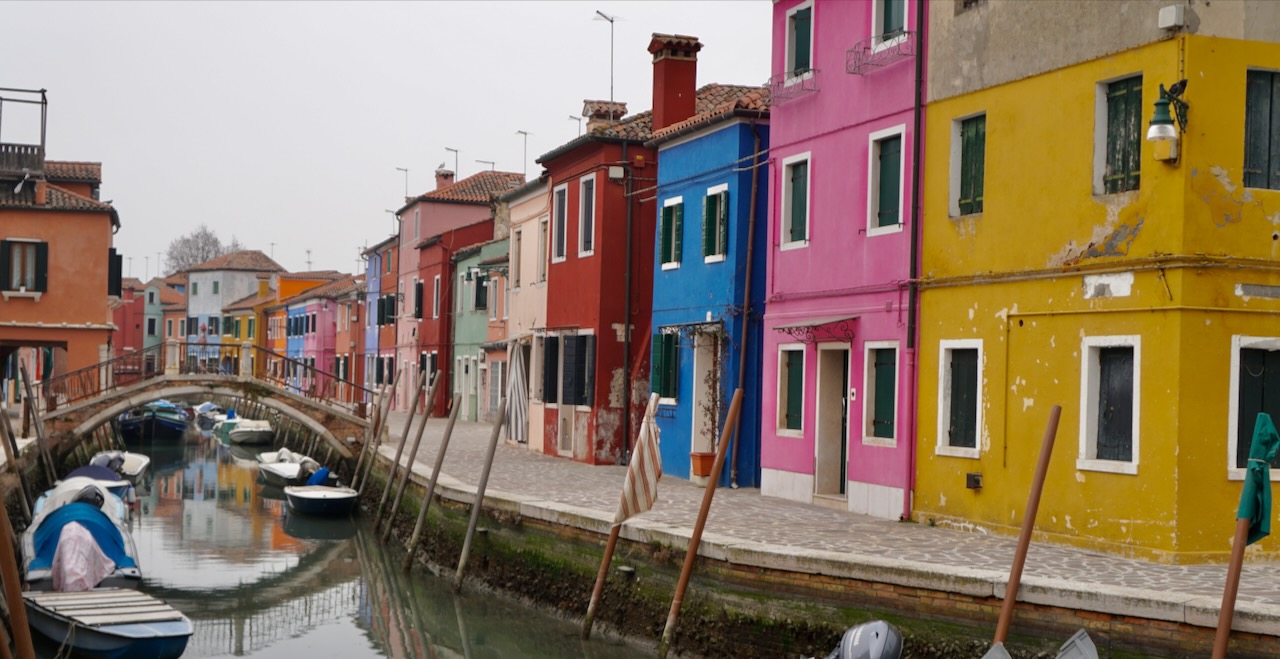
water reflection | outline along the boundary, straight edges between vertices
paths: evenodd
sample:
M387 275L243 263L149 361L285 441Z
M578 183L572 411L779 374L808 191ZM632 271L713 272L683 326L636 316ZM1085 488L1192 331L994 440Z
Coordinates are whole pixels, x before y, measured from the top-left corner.
M652 654L609 640L580 641L578 624L554 618L493 595L463 593L455 598L446 582L416 573L411 580L400 572L401 552L387 548L363 519L317 519L289 514L280 489L258 483L255 457L210 439L191 442L151 443L129 447L151 455L153 469L140 488L140 507L131 524L144 572L143 589L167 600L192 618L196 630L185 657L290 657L321 652L321 656L423 658L452 657L581 657L620 659Z

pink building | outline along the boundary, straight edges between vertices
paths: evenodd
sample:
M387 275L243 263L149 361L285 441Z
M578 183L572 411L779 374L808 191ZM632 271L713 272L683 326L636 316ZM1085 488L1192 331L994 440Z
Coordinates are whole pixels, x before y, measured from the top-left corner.
M915 292L910 285L916 261L915 142L923 117L922 92L925 3L914 0L780 0L774 4L769 232L764 346L761 493L893 519L910 511L915 389Z

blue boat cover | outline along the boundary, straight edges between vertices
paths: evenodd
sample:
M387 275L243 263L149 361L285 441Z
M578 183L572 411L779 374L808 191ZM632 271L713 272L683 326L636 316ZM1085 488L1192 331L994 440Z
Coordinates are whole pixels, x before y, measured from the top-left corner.
M69 473L66 478L79 477L88 477L96 480L111 481L117 481L122 480L120 475L116 472L109 468L104 466L88 465L76 469Z
M97 508L87 503L73 502L59 508L46 516L35 532L33 542L36 554L29 566L28 570L45 569L51 567L63 526L70 522L77 522L89 531L105 555L112 559L119 568L137 567L136 561L126 553L124 541L119 531L107 515Z
M306 482L306 485L310 486L315 485L326 485L328 481L330 470L326 467L322 467L309 477Z

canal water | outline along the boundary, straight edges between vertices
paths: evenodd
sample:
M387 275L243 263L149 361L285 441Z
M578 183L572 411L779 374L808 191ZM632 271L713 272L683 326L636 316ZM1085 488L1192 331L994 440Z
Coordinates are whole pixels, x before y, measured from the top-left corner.
M625 659L653 654L615 639L580 640L580 623L559 619L500 596L467 590L455 597L448 582L417 569L410 578L399 570L403 553L380 543L368 518L316 519L290 514L281 491L258 482L254 452L190 433L185 441L149 442L129 446L152 457L150 473L139 489L138 504L131 526L144 576L141 589L166 600L191 618L196 630L183 657L250 657L273 658L332 657L459 658L520 657Z

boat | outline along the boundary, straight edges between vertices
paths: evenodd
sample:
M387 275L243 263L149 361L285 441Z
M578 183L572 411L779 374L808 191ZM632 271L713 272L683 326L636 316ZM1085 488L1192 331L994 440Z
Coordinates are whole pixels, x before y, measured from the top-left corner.
M327 482L330 477L328 468L323 467L309 478L306 485L285 487L284 491L289 508L294 512L307 515L332 516L350 515L358 498L358 492L351 487L317 484Z
M269 421L263 420L242 419L227 431L227 439L232 444L247 445L270 444L274 437L274 431Z
M102 554L113 563L95 584L110 587L135 588L141 579L136 547L127 527L128 509L125 503L94 478L79 476L65 479L39 497L33 507L33 521L23 533L21 542L24 580L29 590L54 590L55 559L66 527L70 525L84 528Z
M165 400L157 400L142 406L131 409L118 417L120 429L125 438L134 440L151 439L176 439L181 437L190 426L191 416L180 406Z
M259 453L257 457L259 464L258 471L264 483L282 488L293 485L301 485L314 473L320 469L320 464L313 459L298 453L283 448L277 451Z
M133 483L108 467L92 465L87 465L76 469L69 473L67 478L84 477L95 480L109 491L127 504L133 504L136 500Z
M208 401L201 404L195 408L195 416L198 428L203 431L210 431L217 422L225 418L226 411L223 407L212 401Z
M23 594L30 626L53 641L92 656L109 658L140 657L163 659L181 657L194 630L193 624L186 616L163 601L135 590L115 588L96 588L79 592L27 592Z
M92 457L89 465L106 467L118 473L127 480L136 484L146 472L150 465L150 457L145 454L134 452L113 450L99 452Z

